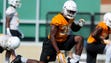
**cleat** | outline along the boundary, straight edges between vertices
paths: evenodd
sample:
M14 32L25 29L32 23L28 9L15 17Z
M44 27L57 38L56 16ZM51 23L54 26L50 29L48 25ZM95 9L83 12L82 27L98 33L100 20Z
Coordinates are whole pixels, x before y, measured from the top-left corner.
M72 63L70 62L71 58L69 56L67 59L67 63Z

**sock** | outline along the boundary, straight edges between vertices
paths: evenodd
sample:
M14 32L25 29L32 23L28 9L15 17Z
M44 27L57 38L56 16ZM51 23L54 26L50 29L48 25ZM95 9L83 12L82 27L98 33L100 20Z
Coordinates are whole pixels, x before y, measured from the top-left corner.
M5 63L9 63L9 58L7 56L5 59Z
M76 63L80 60L80 56L75 54L73 54L73 57L70 61L74 63Z
M24 63L26 63L28 59L27 58L21 57L21 61Z

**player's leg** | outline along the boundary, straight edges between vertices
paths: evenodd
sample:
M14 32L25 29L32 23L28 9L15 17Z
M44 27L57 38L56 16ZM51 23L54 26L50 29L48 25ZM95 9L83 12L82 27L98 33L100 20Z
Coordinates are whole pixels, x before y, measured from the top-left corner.
M84 42L84 41L83 37L79 36L75 36L74 39L75 43L76 41L75 48L75 54L77 55L81 55L83 48L84 44L83 46Z
M53 48L51 44L52 43L48 41L51 41L47 39L47 41L46 39L43 43L42 52L40 57L40 61L32 59L28 59L23 57L19 55L11 62L14 63L23 63L21 62L26 63L48 63L50 61L54 61L56 58L56 52Z
M10 50L6 50L5 57L5 63L9 63L10 61L11 51Z
M72 57L70 61L74 60L74 62L72 63L76 62L74 63L78 63L80 59L81 54L83 49L83 37L74 35L69 35L71 36L68 36L67 40L65 42L64 46L65 50L69 51L70 50L74 47L75 44L75 48L73 49L75 49L75 53L72 54L73 58Z
M40 58L40 63L47 63L51 61L55 61L56 57L56 52L52 45L50 40L48 39L47 39L43 41L43 45Z
M12 61L14 58L16 58L16 54L15 50L11 50Z
M17 57L16 56L16 55L14 50L6 50L5 61L6 62L8 63L8 61L9 63L11 58L12 60ZM12 58L11 57L12 55Z
M94 53L95 48L92 48L96 45L87 44L86 49L87 55L86 62L89 63L96 63L96 58L97 56L96 52Z
M97 55L96 53L91 53L87 51L87 60L86 58L87 63L96 63L96 59Z
M71 59L72 62L75 61L75 63L79 63L80 57L82 53L83 49L84 44L83 46L84 42L84 40L82 36L75 36L74 38L74 42L76 42L75 47L75 54L73 54L73 59Z
M18 55L15 57L16 58L12 60L11 63L27 63L28 59L21 56L22 55Z
M86 48L87 54L87 59L86 57L87 63L96 63L96 60L97 54L103 54L104 53L105 45L103 44L100 43L102 42L97 42L95 43L87 44Z
M105 52L106 52L106 56L105 63L110 63L111 55L111 44L107 44L109 45L106 45Z

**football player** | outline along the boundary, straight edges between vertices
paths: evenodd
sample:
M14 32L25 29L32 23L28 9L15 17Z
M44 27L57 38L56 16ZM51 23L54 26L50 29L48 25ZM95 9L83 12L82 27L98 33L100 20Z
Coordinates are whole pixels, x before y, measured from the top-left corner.
M8 2L10 6L7 8L6 13L6 30L8 35L15 36L19 37L20 39L23 38L23 34L20 32L18 28L19 24L19 19L18 14L16 10L16 8L20 7L21 5L20 0L8 0Z
M47 39L44 40L41 54L40 58L40 62L39 63L47 63L51 61L55 61L56 57L60 63L66 63L66 60L64 55L61 51L61 50L68 51L75 46L75 53L73 58L70 58L74 60L72 63L78 63L80 59L81 54L83 49L83 42L84 40L82 36L70 34L71 30L75 32L76 32L82 28L82 26L83 26L85 22L84 19L80 19L78 23L75 23L74 20L77 12L77 8L76 4L73 0L69 0L65 2L63 8L62 12L60 13L59 13L53 17L51 22L50 25L50 34L49 34ZM18 63L22 62L27 63L37 63L39 62L36 60L27 59L23 60L23 57L19 56L17 56L15 60L11 62L15 63L19 62ZM21 61L20 59L21 57ZM20 61L17 61L18 60Z
M20 44L20 39L19 38L15 36L11 36L2 34L0 34L0 52L1 54L4 50L9 51L14 50L18 48ZM10 61L6 62L4 63L9 63ZM10 55L12 55L11 52ZM15 56L14 55L14 57L15 57Z
M105 52L106 56L105 63L110 63L111 57L111 40L105 40L106 47L105 48ZM111 12L109 12L104 15L104 20L109 27L111 28ZM108 32L111 33L111 30Z
M110 54L109 50L111 50L110 47L105 48L106 46L106 44L110 44L110 41L108 40L109 38L109 34L111 34L111 13L106 13L104 16L104 21L99 22L92 33L91 33L89 37L88 36L86 51L87 49L87 63L96 63L96 60L97 54L103 54L105 49L106 51L106 56L108 56L109 55L109 57L107 57L108 59L106 59L106 63L109 61L110 58L109 58L110 56L109 53Z
M19 22L18 11L17 13L16 9L21 7L21 5L20 0L8 0L9 7L6 9L6 31L7 35L14 36L16 36L20 38L21 40L23 38L23 34L19 31L18 26L19 26ZM4 61L8 61L10 59L8 59L10 56L11 52L16 52L13 50L9 51L7 51L6 54L6 60ZM13 57L15 55L14 53Z

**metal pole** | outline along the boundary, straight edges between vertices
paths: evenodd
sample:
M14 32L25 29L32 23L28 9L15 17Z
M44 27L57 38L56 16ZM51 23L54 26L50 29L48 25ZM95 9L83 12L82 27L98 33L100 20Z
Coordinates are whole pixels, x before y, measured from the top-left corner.
M41 0L36 0L36 7L37 5L36 10L36 32L35 30L36 34L36 37L35 35L36 38L35 37L36 41L37 42L39 42L39 7L40 3L39 5L40 1Z
M6 18L5 20L6 16L5 14L6 8L6 2L8 1L4 0L3 1L3 23L2 21L3 25L3 32L1 33L5 34L5 26Z

